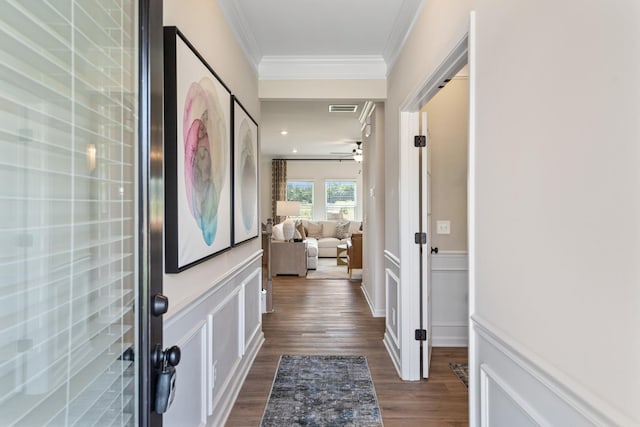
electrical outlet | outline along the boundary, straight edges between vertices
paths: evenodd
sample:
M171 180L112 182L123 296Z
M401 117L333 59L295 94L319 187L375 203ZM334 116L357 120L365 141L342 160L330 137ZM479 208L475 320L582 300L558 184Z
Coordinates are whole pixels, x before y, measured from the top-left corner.
M436 233L440 235L447 235L451 233L450 228L451 225L449 220L438 220L436 223Z

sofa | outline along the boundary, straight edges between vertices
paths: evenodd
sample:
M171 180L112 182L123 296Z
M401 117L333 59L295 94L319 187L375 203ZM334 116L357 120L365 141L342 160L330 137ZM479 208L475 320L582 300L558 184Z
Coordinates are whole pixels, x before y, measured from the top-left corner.
M337 254L337 246L342 243L346 244L348 238L355 232L361 232L362 221L336 220L320 220L316 221L308 220L298 220L296 223L296 229L294 238L304 240L306 245L307 269L316 269L318 264L318 258L335 258ZM276 241L284 240L283 227L283 223L274 225L273 230L272 239Z
M324 258L326 257L335 258L337 254L337 246L342 243L346 243L347 240L352 234L361 230L361 221L335 220L321 220L317 221L301 220L300 224L304 230L306 236L301 236L306 240L307 246L307 269L316 269L318 264L318 258Z

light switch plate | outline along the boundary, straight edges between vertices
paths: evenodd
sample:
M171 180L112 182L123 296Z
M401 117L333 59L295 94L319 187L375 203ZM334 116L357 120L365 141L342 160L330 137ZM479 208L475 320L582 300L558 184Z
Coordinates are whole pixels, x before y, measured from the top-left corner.
M436 223L436 233L441 235L444 234L449 234L451 233L450 228L450 221L448 220L438 220Z

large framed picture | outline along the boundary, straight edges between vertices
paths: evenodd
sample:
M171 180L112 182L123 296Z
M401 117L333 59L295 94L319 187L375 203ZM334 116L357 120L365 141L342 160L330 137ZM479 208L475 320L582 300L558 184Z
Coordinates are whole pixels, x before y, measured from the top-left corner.
M234 201L233 217L234 225L234 245L257 237L259 233L258 206L258 125L234 95L233 100L233 145L234 183L233 187Z
M177 273L209 258L231 247L232 202L231 197L231 93L203 58L176 27L165 27L164 32L164 62L165 168L165 268L167 273Z

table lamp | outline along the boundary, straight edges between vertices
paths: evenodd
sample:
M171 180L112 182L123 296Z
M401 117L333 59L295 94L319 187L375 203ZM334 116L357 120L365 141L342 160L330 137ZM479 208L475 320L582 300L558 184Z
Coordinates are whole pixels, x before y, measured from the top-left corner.
M295 232L295 224L294 220L289 217L294 216L299 216L300 212L300 202L296 201L277 201L276 208L276 215L281 216L287 217L286 218L283 224L283 232L285 240L289 241L293 240Z

